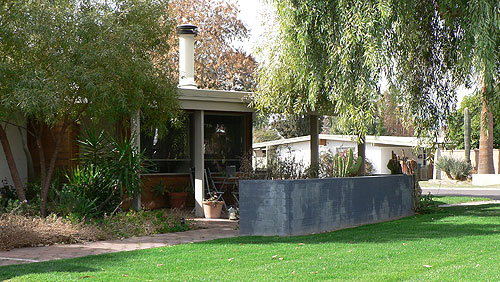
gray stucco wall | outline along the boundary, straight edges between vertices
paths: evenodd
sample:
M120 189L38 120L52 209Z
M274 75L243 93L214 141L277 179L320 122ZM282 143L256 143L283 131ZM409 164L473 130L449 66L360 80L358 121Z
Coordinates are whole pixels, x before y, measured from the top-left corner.
M309 234L334 230L353 226L390 220L413 215L413 205L411 187L412 177L405 175L387 175L385 176L375 176L344 178L293 180L242 180L239 185L240 211L240 235L262 235L266 236L277 235L281 236Z

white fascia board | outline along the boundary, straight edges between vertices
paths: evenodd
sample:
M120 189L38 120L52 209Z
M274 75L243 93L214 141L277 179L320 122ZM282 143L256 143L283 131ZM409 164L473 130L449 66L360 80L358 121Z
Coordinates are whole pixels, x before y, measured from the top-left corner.
M184 110L195 110L218 111L248 112L253 112L254 110L250 108L247 99L252 93L250 92L226 91L214 90L179 88L179 96L180 108Z
M284 145L301 142L305 142L305 141L309 142L310 138L309 134L306 136L296 137L292 138L275 140L271 141L262 142L258 143L254 143L253 145L253 149L270 147Z
M417 147L419 139L415 137L409 137L387 136L366 136L366 144L381 145L393 146L402 147ZM263 148L275 146L285 145L300 142L309 141L311 136L307 135L305 136L271 141L256 143L253 144L253 148ZM338 135L320 134L318 139L323 139L333 141L354 142L354 136L344 135Z

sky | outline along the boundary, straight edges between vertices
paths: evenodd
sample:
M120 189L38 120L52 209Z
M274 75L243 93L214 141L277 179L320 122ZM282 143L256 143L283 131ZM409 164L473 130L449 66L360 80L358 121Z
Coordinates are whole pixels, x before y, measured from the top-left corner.
M269 5L265 3L261 0L223 0L230 3L234 3L238 6L240 11L239 14L240 19L242 20L250 31L249 41L241 43L241 47L248 53L253 53L254 49L256 45L259 41L259 37L265 32L265 19L264 14Z

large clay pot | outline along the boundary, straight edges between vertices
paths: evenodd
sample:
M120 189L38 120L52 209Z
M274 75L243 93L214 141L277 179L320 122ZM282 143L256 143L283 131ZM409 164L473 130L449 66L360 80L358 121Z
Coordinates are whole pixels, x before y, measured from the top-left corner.
M215 219L220 217L223 205L223 202L221 201L203 201L203 206L205 218Z
M181 209L185 207L186 205L186 201L188 194L188 192L171 192L169 193L170 199L170 207L173 208Z

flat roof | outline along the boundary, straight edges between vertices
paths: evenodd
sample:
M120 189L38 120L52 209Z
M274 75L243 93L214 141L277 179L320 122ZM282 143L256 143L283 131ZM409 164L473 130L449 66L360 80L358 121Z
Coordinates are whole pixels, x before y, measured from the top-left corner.
M410 147L415 147L419 145L419 141L424 141L424 139L416 137L385 136L366 136L366 143L377 145L389 146ZM261 148L283 145L302 142L309 142L310 138L310 134L305 136L270 141L257 143L252 144L254 149ZM319 139L322 140L339 141L350 142L354 142L354 136L345 135L341 135L319 134Z
M201 89L183 88L179 88L179 96L180 108L186 110L196 110L217 111L240 112L254 112L254 110L249 107L249 97L253 94L252 92L234 91L213 90Z

